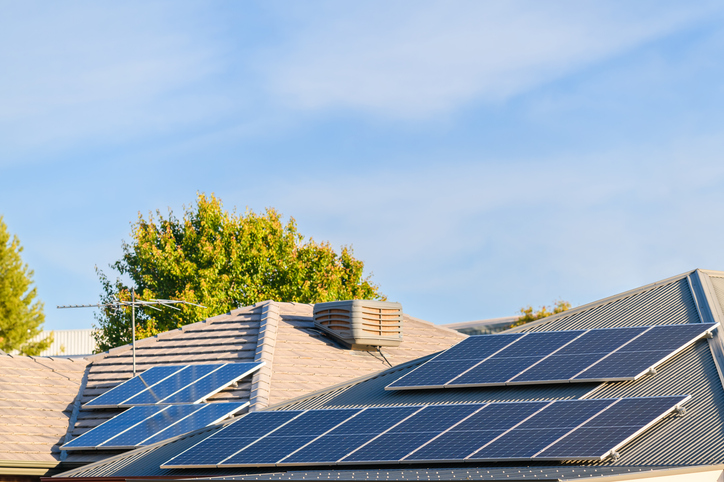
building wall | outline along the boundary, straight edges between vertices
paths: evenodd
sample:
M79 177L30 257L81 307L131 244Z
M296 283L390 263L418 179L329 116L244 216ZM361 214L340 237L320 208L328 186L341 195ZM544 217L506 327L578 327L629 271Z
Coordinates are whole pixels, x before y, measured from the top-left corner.
M81 355L89 355L94 353L97 345L92 335L94 331L93 329L79 329L75 330L54 330L54 341L51 346L40 354L40 356L58 356ZM37 341L46 338L51 331L44 331L32 340Z

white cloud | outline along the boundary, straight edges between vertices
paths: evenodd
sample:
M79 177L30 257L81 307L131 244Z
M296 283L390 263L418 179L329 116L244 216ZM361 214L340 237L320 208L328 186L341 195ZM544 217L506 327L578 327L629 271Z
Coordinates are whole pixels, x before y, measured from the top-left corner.
M379 115L414 118L445 114L470 102L480 100L497 102L677 30L710 14L713 8L706 5L691 6L644 2L580 2L574 1L540 2L529 1L485 2L366 2L361 8L329 9L324 16L318 10L306 9L295 18L301 27L288 42L268 55L270 59L265 68L270 78L273 95L283 96L288 104L302 109L345 108L359 109Z

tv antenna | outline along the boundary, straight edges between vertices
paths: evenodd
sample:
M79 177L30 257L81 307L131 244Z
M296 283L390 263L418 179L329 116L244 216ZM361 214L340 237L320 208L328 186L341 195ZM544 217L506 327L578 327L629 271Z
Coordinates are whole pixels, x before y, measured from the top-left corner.
M135 323L135 311L136 307L143 308L150 308L159 311L163 311L155 306L159 305L181 311L173 304L184 304L191 305L203 308L208 308L202 305L180 300L152 299L148 301L140 300L136 300L135 295L135 288L131 288L131 301L124 301L116 299L114 302L102 304L70 305L57 306L58 309L73 308L112 308L131 307L132 315L132 347L133 369L133 376L136 377L136 346Z

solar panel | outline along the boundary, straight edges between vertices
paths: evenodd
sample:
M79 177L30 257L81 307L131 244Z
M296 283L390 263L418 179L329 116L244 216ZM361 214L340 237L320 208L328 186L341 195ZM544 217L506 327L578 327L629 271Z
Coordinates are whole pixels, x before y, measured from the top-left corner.
M85 404L82 408L113 408L143 405L191 403L200 403L226 387L259 369L264 364L263 363L242 363L160 366L153 367Z
M239 403L196 404L159 406L140 406L131 408L87 432L62 446L61 450L109 450L131 448L147 445L216 423L248 406L249 402Z
M636 380L718 326L718 324L696 323L692 324L545 332L534 332L499 335L482 335L470 337L394 381L385 388L391 390L472 387L526 384L613 381Z
M83 405L83 408L116 408L121 403L148 388L158 383L164 379L183 369L186 366L155 366L124 382L90 401Z
M376 463L457 462L472 460L602 460L647 428L687 401L689 396L571 400L477 404L382 407L299 411L257 412L248 414L163 464L161 468L231 467L274 465L312 465ZM602 438L595 437L596 430L603 430Z

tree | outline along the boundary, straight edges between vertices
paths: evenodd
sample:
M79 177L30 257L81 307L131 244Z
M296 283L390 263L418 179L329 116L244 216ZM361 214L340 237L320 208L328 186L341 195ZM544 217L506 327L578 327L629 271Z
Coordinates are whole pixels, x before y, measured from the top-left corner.
M511 327L519 326L539 319L563 312L571 308L571 303L563 300L556 300L553 307L549 309L547 306L541 306L539 310L534 312L532 306L529 305L520 309L521 316L518 319Z
M23 264L20 254L23 250L16 235L11 237L1 215L0 218L0 349L6 352L17 351L24 355L37 355L49 347L53 340L53 333L39 341L30 341L41 333L44 320L43 303L36 299L37 291L35 287L31 288L33 271Z
M225 211L220 200L213 195L198 194L195 206L186 208L181 221L170 212L165 219L159 211L145 219L139 214L138 221L132 225L131 242L122 244L123 256L110 267L131 280L129 285L119 278L113 281L97 268L103 291L101 302L108 303L115 299L131 300L131 285L140 299L176 299L204 305L207 309L186 305L178 305L179 310L136 310L137 340L243 306L266 300L312 303L348 299L386 299L363 273L363 262L355 259L351 248L343 247L338 255L328 243L318 243L311 239L305 242L292 217L285 225L276 209L268 209L261 215L248 210L242 215ZM96 340L101 351L131 342L131 309L104 309L96 318L98 325Z

